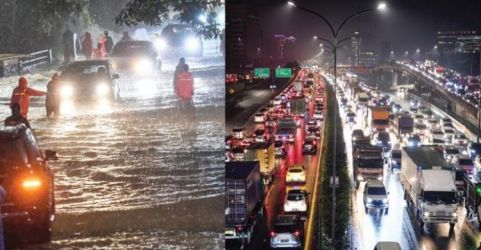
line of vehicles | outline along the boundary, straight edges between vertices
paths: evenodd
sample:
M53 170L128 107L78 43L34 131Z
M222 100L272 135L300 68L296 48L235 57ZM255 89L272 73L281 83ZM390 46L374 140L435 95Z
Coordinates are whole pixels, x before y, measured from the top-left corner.
M225 232L226 246L248 246L253 239L254 230L265 213L266 195L273 189L274 177L280 177L285 179L277 181L286 184L281 186L286 191L283 197L282 213L273 218L273 222L269 229L268 235L271 248L301 248L304 240L305 221L308 215L310 195L306 187L307 172L306 167L302 162L287 163L288 150L301 142L303 155L314 155L318 153L318 149L323 120L324 106L324 90L317 73L307 69L302 69L297 74L296 78L264 107L253 115L253 124L246 123L252 128L234 128L231 134L226 136L226 189ZM276 160L287 164L285 175L277 173L283 164L276 164ZM258 234L256 237L265 237Z
M481 189L481 179L480 144L473 142L462 132L455 127L451 119L426 107L419 100L411 99L409 104L403 105L393 102L391 95L382 93L364 84L353 81L339 81L336 91L345 124L352 128L353 176L356 189L362 182L366 182L363 194L363 202L367 213L369 209L377 209L387 214L389 206L389 194L384 186L387 173L399 174L408 211L417 222L422 233L426 223L449 223L451 233L458 220L458 205L462 204L466 207L468 221L481 226L481 209L480 205ZM395 95L405 95L405 89L400 88ZM348 118L350 113L358 114L352 119Z

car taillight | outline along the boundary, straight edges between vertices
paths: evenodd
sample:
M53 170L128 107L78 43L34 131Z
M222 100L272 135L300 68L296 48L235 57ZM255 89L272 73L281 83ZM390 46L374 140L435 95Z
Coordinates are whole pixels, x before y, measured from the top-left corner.
M269 237L273 237L277 234L273 231L271 231L269 235L271 236Z
M242 232L243 230L243 226L242 225L238 225L237 227L236 225L236 232Z
M294 236L299 237L300 236L300 232L299 231L295 231L294 234Z
M22 188L26 190L33 190L37 189L42 186L42 181L37 177L30 177L23 180L22 184Z

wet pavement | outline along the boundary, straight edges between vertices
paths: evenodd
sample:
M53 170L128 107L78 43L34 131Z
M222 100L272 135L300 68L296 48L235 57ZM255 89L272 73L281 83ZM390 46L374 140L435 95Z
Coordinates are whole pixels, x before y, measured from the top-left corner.
M32 98L29 119L42 150L51 149L58 151L60 161L50 164L55 176L56 220L53 225L53 239L51 244L34 247L57 248L68 247L134 249L148 248L167 249L223 249L222 231L223 227L223 216L211 216L223 213L223 189L224 163L223 142L224 120L224 58L187 59L194 77L195 87L194 104L196 108L195 116L179 111L172 87L173 72L176 61L164 61L162 74L152 77L131 77L120 74L120 101L111 104L71 106L60 118L45 118L44 97ZM18 77L0 79L0 116L5 117L9 115L8 103L12 89L16 86ZM44 91L52 71L27 75L31 87Z

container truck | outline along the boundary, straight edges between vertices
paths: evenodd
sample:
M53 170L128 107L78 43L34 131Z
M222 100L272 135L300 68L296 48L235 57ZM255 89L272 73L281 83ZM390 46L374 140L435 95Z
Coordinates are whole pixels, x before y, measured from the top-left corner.
M414 128L414 122L412 117L408 114L404 114L404 115L397 116L394 120L393 124L393 128L396 136L397 136L399 140L407 136L413 132Z
M370 179L383 180L384 166L385 161L383 155L383 150L382 146L364 145L360 145L355 148L354 159L353 158L354 174L355 185L358 189L360 182Z
M478 230L481 230L481 181L477 178L472 178L467 174L465 172L464 179L464 196L466 211L467 211L466 218L468 222L472 223L477 225Z
M270 184L273 180L275 167L275 149L274 140L271 139L266 142L260 143L255 143L248 146L244 151L245 161L258 161L260 166L260 171L263 178L263 184L266 185Z
M258 161L243 162L225 162L225 242L226 246L235 245L240 245L244 247L250 243L256 225L264 213L264 193L260 170L260 166Z
M291 98L290 101L290 115L296 118L304 117L306 112L306 98L302 95L300 96L296 96Z
M362 106L366 106L366 108L369 104L370 99L368 95L364 92L358 92L356 96L357 96L357 104Z
M370 107L368 110L368 116L369 120L368 123L372 136L375 132L379 131L383 131L388 129L389 127L389 109L384 107Z
M278 128L275 135L275 140L278 141L283 141L294 142L297 130L297 124L295 120L291 118L283 118L278 121Z
M451 231L458 219L457 210L457 192L455 182L455 170L442 158L440 154L430 147L404 147L402 151L401 170L400 177L404 192L404 197L408 207L419 224L422 231L425 223L449 223Z

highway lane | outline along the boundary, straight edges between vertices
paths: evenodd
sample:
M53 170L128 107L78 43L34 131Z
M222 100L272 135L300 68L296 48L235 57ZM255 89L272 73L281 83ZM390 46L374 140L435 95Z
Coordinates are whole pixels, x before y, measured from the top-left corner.
M352 197L353 201L353 218L357 227L354 231L359 234L360 242L353 242L358 249L372 249L376 242L381 241L398 241L403 249L462 249L465 245L464 234L468 233L470 229L465 226L465 212L461 206L458 210L458 222L455 227L453 232L449 233L449 224L429 224L425 226L424 231L421 235L418 225L410 216L405 208L404 192L400 183L398 171L391 172L389 168L385 168L385 184L386 188L389 193L389 213L380 215L379 211L371 209L366 215L362 198L363 184L358 190L353 192ZM364 123L367 113L359 112L357 118L358 123L351 128L345 125L344 135L346 142L348 156L352 154L351 133L353 128L360 128L368 132ZM392 99L396 103L401 104L404 110L409 110L411 97L410 95L399 96L395 93L389 93ZM348 157L348 161L350 173L352 174L352 157ZM394 135L390 134L393 145L398 143ZM445 116L438 110L434 109L433 112L441 117ZM345 116L341 111L343 121L345 121ZM423 105L429 107L430 105L423 103ZM457 127L462 131L463 128Z
M285 143L287 153L285 158L280 158L276 159L276 166L273 183L267 187L267 193L265 198L266 218L260 221L256 228L252 242L247 249L268 249L270 245L270 239L268 233L273 226L274 220L279 214L283 213L283 206L286 193L286 184L285 179L287 170L290 165L297 164L304 164L306 171L306 188L309 195L309 200L312 200L312 195L314 190L316 173L318 171L319 159L318 161L319 154L315 155L303 155L302 151L302 147L305 135L305 121L303 118L300 125L297 129L294 143ZM237 120L235 126L243 126L248 131L254 131L259 124L254 123L253 118L255 112L250 114L251 117L244 124L240 124ZM311 118L314 110L314 101L310 101L308 107L307 119ZM304 227L307 231L307 220ZM311 100L315 100L315 94ZM313 90L313 93L317 94L317 92ZM318 153L320 152L318 147Z

